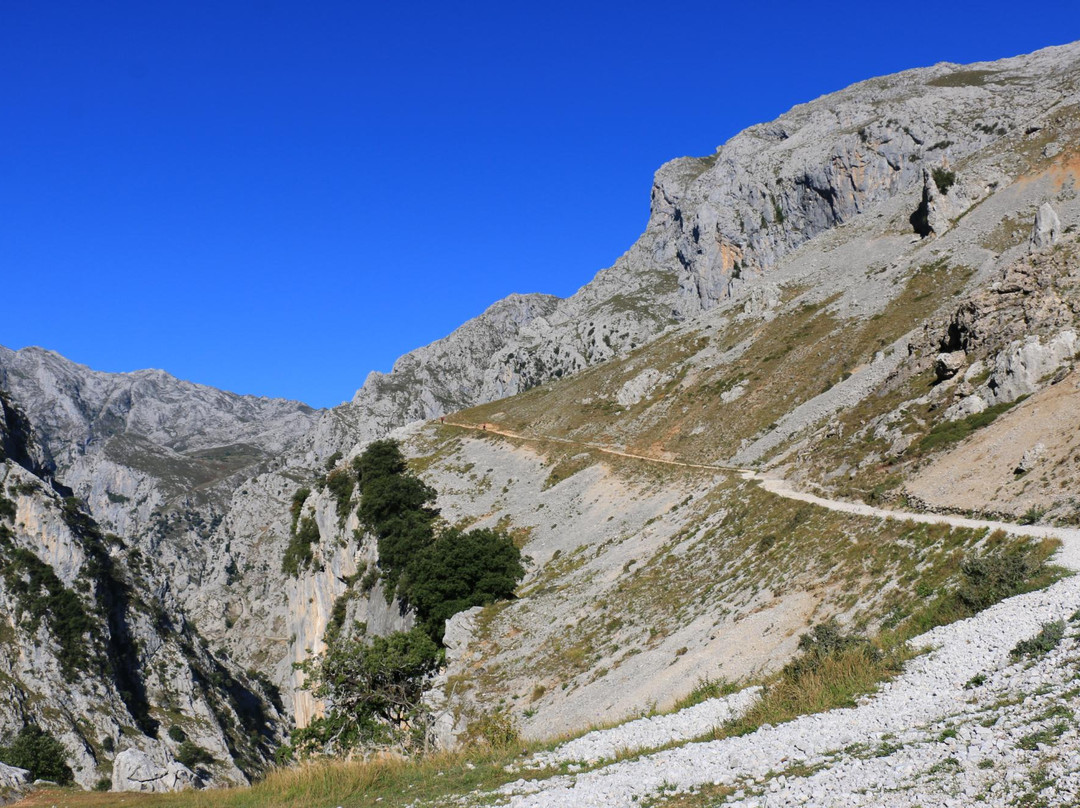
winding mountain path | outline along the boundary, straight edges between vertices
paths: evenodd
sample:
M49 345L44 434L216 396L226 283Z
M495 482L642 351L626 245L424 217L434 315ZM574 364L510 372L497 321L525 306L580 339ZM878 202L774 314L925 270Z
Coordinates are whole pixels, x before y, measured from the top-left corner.
M705 788L719 789L714 801L743 808L780 808L794 805L872 808L1021 804L1080 805L1080 733L1055 717L1080 713L1080 688L1074 688L1076 667L1080 662L1080 639L1071 634L1040 658L1017 660L1015 648L1055 621L1080 621L1080 576L1070 576L1047 589L1009 598L973 617L934 629L911 643L934 649L911 660L899 676L853 706L805 716L774 726L766 724L750 734L708 742L694 742L574 774L513 782L477 798L508 808L629 808ZM1080 569L1080 530L881 509L809 494L752 469L669 460L561 438L524 435L492 426L457 423L450 425L524 441L551 441L658 464L740 474L776 495L842 512L880 518L1003 530L1014 535L1062 540L1058 561L1070 569ZM573 750L577 758L603 757L604 749ZM600 732L595 740L601 746L609 739Z
M953 515L885 509L861 503L826 498L796 489L788 480L770 476L754 469L720 464L703 464L660 458L621 450L599 444L543 435L528 435L499 428L491 424L471 424L446 420L444 425L530 442L552 442L575 446L605 454L670 466L740 474L745 479L758 482L763 489L777 496L809 503L834 511L871 517L929 524L944 524L963 528L999 530L1011 535L1043 539L1047 538L1061 540L1061 546L1054 561L1069 569L1080 572L1080 529L1021 524L968 518Z

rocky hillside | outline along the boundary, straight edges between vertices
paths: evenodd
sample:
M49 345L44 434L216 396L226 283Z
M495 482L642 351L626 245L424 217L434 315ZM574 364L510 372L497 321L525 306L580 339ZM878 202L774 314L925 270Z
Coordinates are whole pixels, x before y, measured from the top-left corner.
M150 557L114 533L104 532L75 496L53 477L53 468L26 416L2 394L0 477L0 642L5 648L0 665L0 725L6 738L31 725L56 737L67 751L73 780L84 787L153 790L196 784L242 784L266 766L281 736L280 702L269 680L236 669L227 659L219 659L179 609Z
M452 524L498 526L514 531L533 563L515 602L456 617L448 631L444 741L468 735L471 722L497 711L535 738L673 703L703 676L750 677L775 669L793 654L801 631L831 616L868 630L901 623L917 611L922 591L955 585L959 559L986 548L984 530L910 527L786 502L717 466L756 467L840 497L1021 519L1073 519L1073 359L1077 346L1076 235L1080 132L1080 46L1071 45L999 62L964 66L945 64L863 82L742 132L707 157L675 159L657 171L646 232L620 259L567 300L541 295L512 295L442 340L403 356L389 374L372 373L350 403L319 413L296 403L237 396L182 382L158 371L100 374L41 350L0 351L0 388L7 390L5 456L16 477L33 476L41 509L71 492L86 505L66 508L119 538L109 557L140 556L146 600L206 640L188 644L215 659L235 682L249 669L281 688L281 721L267 710L268 739L317 713L291 665L322 649L328 627L362 623L375 635L408 626L411 616L362 580L378 560L375 542L360 528L349 462L371 439L396 431ZM11 525L26 547L49 564L53 538ZM300 541L312 562L286 572L281 559ZM0 716L0 733L11 733L26 716ZM460 427L416 424L447 413ZM157 635L132 617L140 644ZM21 670L12 688L41 688Z
M318 418L314 410L296 402L236 395L181 381L156 369L122 374L98 373L43 349L29 348L15 352L0 348L0 386L25 410L42 437L43 447L59 475L88 503L97 518L122 534L143 529L154 513L172 507L196 506L206 503L216 506L261 464L281 454Z
M889 200L903 199L902 215L889 224L902 233L941 234L951 222L1021 168L1050 142L1055 119L1075 101L1076 54L1071 45L991 64L960 66L944 64L870 80L795 108L771 123L750 127L706 157L676 159L658 169L652 190L650 217L644 233L625 255L569 299L513 295L446 339L402 357L388 377L374 374L353 401L362 422L377 414L386 423L431 417L474 403L505 397L640 347L668 325L689 319L735 297L758 309L774 301L770 280L785 257L814 237L873 212L875 219ZM927 180L934 169L983 164L994 153L1000 160L959 176L946 190ZM396 401L398 417L385 417L387 399ZM858 279L835 271L846 286ZM476 331L498 336L477 341Z
M1078 110L1076 47L988 66L913 72L853 88L927 85L926 96L949 99L953 132L972 98L994 94L993 77L1014 87L1036 80L1035 66L1062 77L1044 112L1020 126L971 124L986 139L964 156L943 156L845 222L789 251L704 312L672 327L643 347L568 378L454 416L455 421L517 436L511 439L439 433L418 439L417 452L432 454L431 478L445 485L464 467L492 492L479 498L458 481L454 512L485 524L504 519L528 529L540 569L519 602L473 616L449 673L477 681L482 703L507 705L528 733L544 737L581 715L600 722L649 703L671 704L696 674L740 679L789 658L804 626L832 616L854 625L900 625L913 608L882 598L933 589L931 567L861 551L857 559L817 543L872 534L874 551L892 553L926 540L883 535L874 523L839 525L834 518L803 528L811 513L798 514L713 470L713 466L757 466L836 496L1032 522L1075 524L1073 415L1078 403L1073 370L1077 323L1076 259ZM593 511L599 504L621 503L611 518L626 521L649 499L634 458L704 464L711 468L668 470L660 487L671 499L624 532ZM545 475L537 497L537 476L502 480L499 470L519 467L522 453L535 457L532 475ZM953 554L981 539L935 536L931 546ZM698 488L673 482L698 476ZM880 580L907 582L882 590Z

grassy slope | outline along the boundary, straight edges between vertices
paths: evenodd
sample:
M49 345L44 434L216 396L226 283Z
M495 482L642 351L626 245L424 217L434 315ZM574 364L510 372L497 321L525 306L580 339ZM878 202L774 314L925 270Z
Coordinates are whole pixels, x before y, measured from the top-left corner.
M569 694L597 682L640 654L656 653L692 623L701 630L673 653L700 652L696 664L709 660L722 666L743 620L766 617L777 631L758 637L750 654L761 666L785 658L793 648L792 633L835 614L860 627L897 626L924 606L928 597L954 582L962 558L986 540L985 532L865 518L776 497L732 476L721 476L705 495L676 505L663 518L674 519L681 506L683 526L660 544L647 548L636 535L598 545L584 545L552 559L525 582L517 602L488 607L482 615L475 663L457 685L483 694L487 703L512 702L534 684ZM625 478L657 466L632 459L615 460L555 443L531 443L546 453L553 477L569 467L614 463ZM533 615L577 615L576 619L537 626ZM712 477L712 472L660 468L663 472Z
M569 379L544 385L516 397L467 410L458 416L469 423L493 422L514 431L625 445L637 451L705 463L732 455L743 441L757 436L794 407L828 389L932 314L931 300L940 306L961 290L971 273L941 261L915 269L883 312L866 320L844 320L829 312L829 301L789 303L783 314L770 322L726 318L713 331L695 330L667 335L626 357L595 367ZM643 401L625 408L614 402L615 393L627 381L649 367L665 370L671 378ZM720 396L742 383L745 393L734 401L724 402Z

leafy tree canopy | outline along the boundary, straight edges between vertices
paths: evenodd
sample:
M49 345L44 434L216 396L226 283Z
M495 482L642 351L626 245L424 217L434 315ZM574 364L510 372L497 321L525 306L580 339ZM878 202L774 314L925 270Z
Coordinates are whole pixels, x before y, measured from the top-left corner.
M362 486L373 479L404 475L407 470L407 465L399 443L392 439L383 439L370 444L360 456L353 461Z
M387 531L389 522L408 513L414 513L433 521L438 512L428 505L436 500L437 492L417 478L410 475L403 474L375 478L367 481L362 487L362 495L359 513L361 520L379 536Z
M398 632L385 637L374 637L369 640L349 640L338 642L324 654L297 665L307 676L306 686L314 697L327 702L325 715L293 734L293 747L303 754L319 752L339 754L358 747L396 742L406 749L416 740L410 729L424 726L421 699L425 688L441 663L442 651L422 629L415 628L408 632Z
M434 540L434 524L439 511L431 506L437 495L436 491L409 472L397 441L388 439L371 443L353 463L360 480L361 499L357 514L365 526L378 537L379 565L385 582L388 601L395 594L399 578L413 558Z
M67 762L67 751L55 737L35 725L31 724L24 727L9 746L0 746L0 762L30 771L32 779L50 780L61 785L70 784L73 780L73 773Z
M396 591L399 579L408 566L434 541L433 519L422 513L408 511L389 519L384 524L384 531L378 536L378 561L389 595Z
M505 532L487 528L465 532L452 528L443 531L436 541L420 551L407 565L401 588L409 605L415 609L423 625L436 637L441 639L445 621L454 614L474 606L486 605L496 601L513 598L515 589L525 572L520 551Z

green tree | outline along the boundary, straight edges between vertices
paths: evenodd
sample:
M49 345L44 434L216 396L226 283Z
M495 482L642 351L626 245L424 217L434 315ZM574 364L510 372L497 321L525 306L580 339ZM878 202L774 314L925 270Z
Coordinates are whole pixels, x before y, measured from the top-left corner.
M326 478L327 487L335 499L336 511L342 525L348 516L352 495L355 487L355 478L349 470L343 468L331 471Z
M962 578L956 594L959 601L973 613L980 611L1004 599L1022 592L1030 580L1040 573L1044 566L1030 547L1020 547L1003 551L999 549L989 551L964 561L960 568Z
M302 487L295 492L291 500L290 509L291 524L290 533L296 534L297 524L305 503L311 492L310 488L306 487Z
M506 532L485 528L464 532L452 528L444 531L435 542L422 550L407 566L401 588L406 601L414 609L425 628L436 638L441 640L446 620L454 614L474 606L482 606L500 600L513 598L515 590L525 572L521 553Z
M405 474L407 470L407 465L399 443L392 439L383 439L370 444L361 455L353 461L362 487L369 481L374 479Z
M18 734L10 746L0 746L0 762L30 771L31 778L49 780L62 785L70 784L73 780L73 774L67 762L67 751L55 737L35 725L31 724L24 727Z
M389 522L410 512L425 517L430 521L437 515L437 511L429 506L436 498L437 492L417 478L410 475L403 474L376 478L365 483L362 487L362 495L359 513L361 520L371 529L378 534L386 532Z
M188 768L194 771L197 767L213 765L216 761L209 751L189 740L183 740L177 749L176 754L176 760Z
M422 629L415 628L408 632L398 632L385 637L338 642L324 654L296 665L307 677L304 687L327 705L324 715L292 735L292 746L301 754L341 754L353 749L392 744L408 749L417 740L411 728L426 727L421 700L425 688L442 661L441 650Z
M389 600L394 596L399 578L413 558L434 540L434 524L439 511L432 507L438 492L410 473L398 443L388 439L371 443L353 463L359 479L361 495L358 515L365 526L377 536L379 555L378 564L387 585L386 595Z
M297 577L302 569L309 567L314 559L313 545L318 544L321 538L317 522L312 516L305 516L300 519L299 524L288 544L282 558L282 571L290 576Z
M412 561L434 541L433 519L423 512L407 511L384 522L383 529L378 535L378 561L386 586L387 597L391 599L396 590L399 579Z

